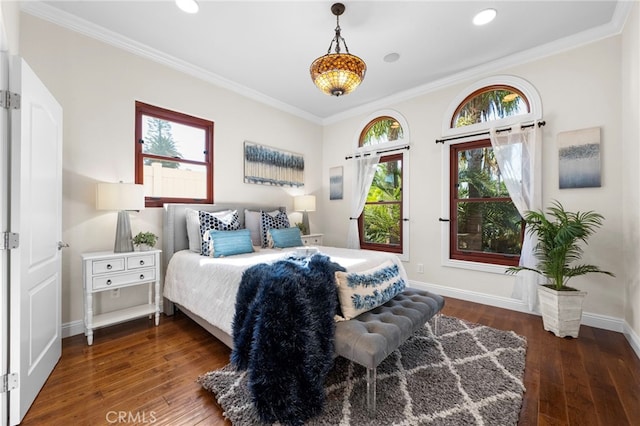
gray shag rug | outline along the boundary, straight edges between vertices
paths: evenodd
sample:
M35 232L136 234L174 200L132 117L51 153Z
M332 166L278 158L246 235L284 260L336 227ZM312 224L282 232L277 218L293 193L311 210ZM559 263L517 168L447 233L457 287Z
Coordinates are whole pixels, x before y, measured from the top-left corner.
M369 417L366 408L366 369L341 357L337 357L325 385L327 396L323 413L307 422L308 425L341 425L345 426L368 425L517 425L524 390L523 379L525 364L526 340L512 331L503 331L451 317L441 316L439 320L439 336L433 334L433 320L384 360L377 368L377 409L375 417ZM226 417L235 425L261 425L247 387L246 372L238 372L229 364L221 369L212 371L199 377L197 382L214 394Z

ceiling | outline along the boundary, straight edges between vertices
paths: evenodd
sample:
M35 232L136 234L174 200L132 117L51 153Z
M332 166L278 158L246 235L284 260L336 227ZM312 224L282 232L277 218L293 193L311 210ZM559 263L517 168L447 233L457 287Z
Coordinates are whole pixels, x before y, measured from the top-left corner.
M628 1L483 1L343 1L347 8L340 20L342 32L351 53L364 59L368 68L364 81L353 93L338 98L325 95L314 86L309 75L309 66L315 58L326 53L334 33L336 21L330 10L333 1L227 1L199 0L200 11L192 15L180 11L172 0L146 1L29 1L21 3L24 11L168 65L315 122L325 123L349 113L369 111L377 105L407 98L482 72L489 72L554 53L620 32L630 8ZM481 27L474 26L471 21L475 13L489 7L497 9L497 17L492 23ZM385 62L384 56L391 53L400 54L396 62Z

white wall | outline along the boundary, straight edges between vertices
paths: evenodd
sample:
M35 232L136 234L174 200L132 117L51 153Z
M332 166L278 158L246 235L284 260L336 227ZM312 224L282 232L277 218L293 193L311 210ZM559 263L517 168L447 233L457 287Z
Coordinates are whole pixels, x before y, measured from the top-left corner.
M571 284L589 292L584 308L586 312L616 318L622 318L625 298L625 267L623 259L622 192L622 170L620 166L623 143L621 127L621 37L613 37L569 51L491 74L511 74L525 79L536 87L542 99L544 118L547 124L543 129L543 201L546 206L550 200L557 199L569 210L596 210L605 216L604 225L586 248L584 260L618 274L616 279L596 274L575 278ZM442 214L441 195L444 190L441 157L442 145L434 143L441 135L441 124L448 106L464 87L489 75L478 75L477 78L396 104L385 106L400 112L408 120L411 134L411 185L409 218L411 227L410 262L405 264L411 280L443 286L470 295L479 293L479 297L507 298L511 296L514 278L506 275L465 270L441 266L440 247L442 226L438 219ZM352 151L365 120L364 115L325 126L323 140L323 182L328 182L328 168L340 165L345 167L345 199L340 201L328 201L328 187L324 185L322 210L325 223L332 223L333 227L323 229L327 244L345 246L348 225L352 164L343 158ZM558 157L556 139L558 132L585 128L601 126L602 188L560 189L558 185ZM417 263L424 264L424 274L417 273Z
M82 277L80 254L87 251L112 250L115 235L116 213L97 211L95 207L95 183L100 181L111 182L132 182L134 177L134 104L136 100L214 121L214 171L215 177L214 198L216 202L252 201L257 203L280 204L292 209L291 196L295 190L243 184L243 142L247 140L304 154L305 158L305 193L312 193L320 189L321 162L313 160L321 157L321 130L319 126L160 65L26 14L21 14L20 52L64 108L63 191L63 239L71 245L63 254L63 323L78 322L83 318ZM131 214L133 234L147 230L162 235L162 209L154 208ZM102 309L141 303L147 294L141 289L124 289L119 299L103 298ZM315 216L311 214L312 227L319 228Z
M4 32L4 38L2 38L2 45L0 45L0 49L9 52L9 54L18 54L19 44L19 35L20 27L19 23L20 9L18 1L0 1L0 16L2 20L2 25Z
M624 317L631 328L625 332L628 334L635 334L633 341L640 345L640 173L639 169L640 161L640 55L640 5L636 3L626 23L622 40L622 78L623 130L622 137L624 141L621 163L624 171L623 187L624 193L622 209L623 213L624 244L623 249L624 261L626 268L624 278L627 285L625 296L625 304ZM636 346L636 352L640 354L640 346Z

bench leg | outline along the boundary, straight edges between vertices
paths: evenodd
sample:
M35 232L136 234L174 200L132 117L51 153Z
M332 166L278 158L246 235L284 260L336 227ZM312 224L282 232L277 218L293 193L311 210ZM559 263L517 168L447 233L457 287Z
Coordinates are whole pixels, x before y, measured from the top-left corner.
M376 412L376 368L367 368L367 407L368 413L370 417L374 417Z
M441 312L439 312L435 315L434 320L434 332L435 336L441 335L440 334L439 325L439 321L441 317Z

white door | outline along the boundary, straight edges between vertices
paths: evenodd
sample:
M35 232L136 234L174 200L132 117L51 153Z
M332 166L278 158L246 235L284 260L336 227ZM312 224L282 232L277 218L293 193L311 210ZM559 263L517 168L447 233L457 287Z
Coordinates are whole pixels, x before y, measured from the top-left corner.
M9 218L11 232L19 233L19 249L9 250L10 294L9 371L18 374L19 388L9 392L9 422L13 425L20 422L61 356L61 252L59 246L61 239L62 157L62 108L22 58L12 57L10 63L9 79L11 91L21 95L20 109L11 109L11 172Z

